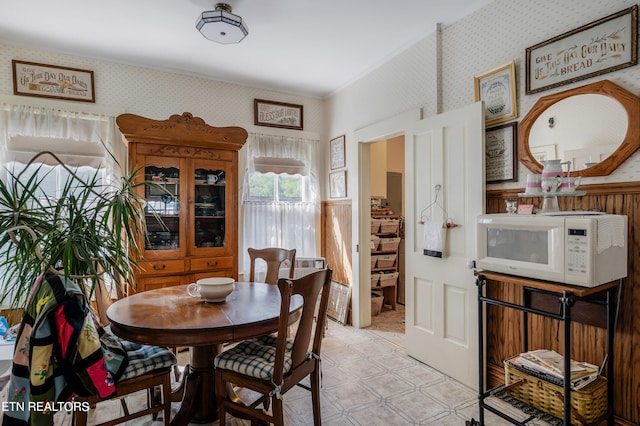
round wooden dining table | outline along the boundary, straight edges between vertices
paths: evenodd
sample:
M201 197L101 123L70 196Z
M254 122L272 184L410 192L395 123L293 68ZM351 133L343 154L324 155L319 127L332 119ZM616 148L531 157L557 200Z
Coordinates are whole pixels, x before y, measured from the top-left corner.
M121 338L137 343L171 347L190 346L190 363L182 379L180 409L171 421L172 425L184 425L190 423L207 423L217 419L214 377L214 358L221 350L223 344L261 336L277 331L280 308L280 293L277 286L263 283L237 282L234 290L222 303L209 303L188 294L186 285L161 288L134 294L116 301L108 308L107 313L113 333ZM291 300L291 313L302 308L302 298L298 296Z

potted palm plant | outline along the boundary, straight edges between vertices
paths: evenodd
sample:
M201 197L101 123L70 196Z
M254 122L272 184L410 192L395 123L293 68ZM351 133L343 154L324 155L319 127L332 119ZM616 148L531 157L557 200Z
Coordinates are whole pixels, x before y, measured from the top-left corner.
M59 274L78 283L88 296L92 296L100 279L123 287L132 285L132 269L140 249L136 243L145 228L144 201L136 192L136 187L147 183L135 182L136 171L124 176L117 182L106 181L98 172L86 178L80 176L77 170L64 164L56 155L50 152L41 152L34 156L22 172L7 171L7 180L0 180L0 267L5 271L0 276L1 302L14 308L22 307L36 278L48 270L54 270ZM67 177L56 194L48 193L43 183L47 172L40 160L43 155L50 156L65 169Z

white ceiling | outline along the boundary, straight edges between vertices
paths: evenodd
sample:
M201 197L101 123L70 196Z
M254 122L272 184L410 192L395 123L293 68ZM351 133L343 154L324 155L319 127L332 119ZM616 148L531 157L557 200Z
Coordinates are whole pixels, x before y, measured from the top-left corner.
M445 27L487 4L493 0L228 0L235 14L242 16L250 33L241 43L224 45L206 40L195 28L195 23L201 12L215 9L215 0L15 0L3 7L0 16L0 42L129 64L277 91L322 98L354 81L426 36L435 32L437 22Z

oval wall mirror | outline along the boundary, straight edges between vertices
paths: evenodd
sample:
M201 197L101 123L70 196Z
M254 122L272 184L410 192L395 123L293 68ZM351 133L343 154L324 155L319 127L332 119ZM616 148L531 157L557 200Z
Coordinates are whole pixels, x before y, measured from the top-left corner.
M518 147L521 162L534 173L541 173L543 167L540 161L554 159L571 162L572 176L608 176L640 147L640 131L637 122L640 112L640 98L608 80L603 80L595 83L542 97L538 100L519 124Z

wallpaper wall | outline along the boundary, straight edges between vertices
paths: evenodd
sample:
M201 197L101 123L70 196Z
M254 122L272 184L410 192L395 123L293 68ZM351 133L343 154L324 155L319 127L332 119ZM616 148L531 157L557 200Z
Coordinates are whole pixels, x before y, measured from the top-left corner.
M496 0L475 13L449 26L442 29L442 111L457 109L474 102L474 76L513 60L516 64L517 96L519 116L516 121L523 118L539 97L603 79L607 79L640 96L640 66L635 66L532 95L525 95L525 52L526 48L634 5L636 1L624 0L568 0L564 1L544 0L533 2L526 0ZM434 34L415 44L373 72L328 99L325 106L327 131L328 136L351 132L375 122L415 108L423 108L424 117L437 113L437 47L434 27ZM640 180L640 153L637 153L610 176L584 179L582 184ZM527 169L519 164L519 182L488 185L488 189L523 187ZM349 169L357 170L357 151L354 140L347 136ZM356 188L356 180L349 179L349 188ZM356 199L352 191L348 198Z
M540 96L582 85L601 79L609 79L633 93L640 94L640 68L636 66L529 96L525 95L525 48L636 4L630 0L537 0L497 0L452 25L445 22L440 35L442 49L438 48L436 27L431 35L402 51L389 61L347 87L322 100L275 92L156 70L10 45L0 45L0 94L13 94L11 60L16 59L94 70L97 103L120 108L124 111L161 120L175 113L190 112L214 126L238 125L249 129L253 128L253 98L263 98L304 105L304 130L318 136L324 148L319 162L323 184L323 199L327 198L327 147L329 139L346 134L347 198L357 200L357 146L352 137L354 131L381 120L419 108L428 116L436 114L440 103L444 112L474 103L474 76L512 60L516 62L518 121L525 115ZM598 183L640 180L640 153L636 153L610 176L584 179L582 183ZM488 185L488 189L523 187L527 169L520 164L518 182ZM442 83L438 85L438 64L441 69ZM271 128L262 127L261 132L271 133ZM357 220L357 205L354 204L354 219ZM357 264L357 254L354 249L354 264ZM354 270L354 283L359 280Z
M561 2L542 0L535 2L524 0L496 0L472 15L442 29L442 87L437 86L437 53L435 33L403 51L386 63L346 88L323 100L269 91L185 75L41 50L0 44L0 94L13 94L11 60L18 59L93 70L95 74L96 104L117 107L124 111L159 119L167 118L171 114L189 111L215 126L235 125L253 127L253 98L264 98L304 105L305 132L315 133L325 145L330 138L351 132L372 123L415 108L423 108L425 117L436 113L438 90L442 92L442 107L445 112L474 102L473 77L508 61L516 60L519 121L540 96L606 78L635 93L640 93L640 72L637 66L530 96L524 95L525 80L525 48L587 23L636 4L629 0L569 0ZM640 154L636 154L611 176L588 179L585 183L638 180L640 176ZM357 170L357 157L353 140L347 137L348 169ZM494 185L489 185L489 189L521 186L528 169L519 166L519 182ZM326 169L326 151L320 161L320 170ZM356 182L349 179L349 189L354 188ZM260 131L267 133L274 130L262 127Z
M353 202L353 238L352 263L359 266L359 255L355 247L358 237L358 149L352 133L364 127L421 107L424 117L438 113L438 95L441 94L442 111L446 112L474 103L474 77L515 59L517 87L518 121L522 119L540 96L587 84L602 79L607 79L640 96L640 67L636 66L529 96L525 95L525 54L526 48L634 5L634 0L541 0L533 2L528 0L496 0L451 26L444 25L440 34L442 48L438 48L436 27L431 35L420 41L350 86L329 97L325 102L326 134L329 138L346 134L347 180L347 195ZM583 179L582 184L630 181L640 180L640 153L636 153L610 176ZM487 185L487 189L523 188L528 170L523 165L518 166L518 182ZM358 288L354 288L354 316L359 316L359 306L367 296L360 296ZM360 282L358 267L354 267L352 283ZM438 87L438 63L441 67L442 85ZM366 295L366 284L362 290Z
M12 59L85 69L94 71L96 105L107 106L109 110L131 113L159 120L166 119L172 115L188 112L205 120L207 124L218 127L231 126L240 126L253 133L272 134L308 138L321 141L325 139L322 134L324 115L323 100L269 91L168 72L89 58L77 57L49 51L0 44L0 95L13 95ZM259 126L254 126L253 98L265 99L304 105L304 131L299 131ZM323 158L317 158L317 170L323 170ZM82 109L84 103L59 101L63 105L70 102ZM243 157L241 150L239 170L244 170ZM240 229L240 252L246 251L242 245L242 229ZM239 223L242 223L242 209L239 208ZM318 241L317 254L321 248Z
M247 128L253 126L253 98L259 98L304 105L304 132L316 133L319 138L324 120L322 105L322 100L269 91L190 76L93 59L66 55L60 53L0 44L0 94L13 94L11 60L14 59L93 70L96 93L96 104L120 108L127 112L157 119L167 119L170 115L189 112L204 119L211 126L230 126L235 125ZM275 131L268 127L260 127L259 131L269 135Z

